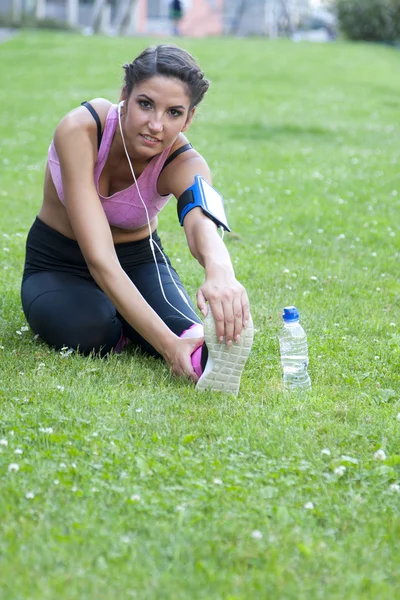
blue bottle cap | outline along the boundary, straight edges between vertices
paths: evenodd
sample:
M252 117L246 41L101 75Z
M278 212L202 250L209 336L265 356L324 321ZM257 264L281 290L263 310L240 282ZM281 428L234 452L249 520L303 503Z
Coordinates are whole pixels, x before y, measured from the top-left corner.
M299 320L299 313L296 307L292 306L288 306L283 309L283 313L282 315L284 322L294 322Z

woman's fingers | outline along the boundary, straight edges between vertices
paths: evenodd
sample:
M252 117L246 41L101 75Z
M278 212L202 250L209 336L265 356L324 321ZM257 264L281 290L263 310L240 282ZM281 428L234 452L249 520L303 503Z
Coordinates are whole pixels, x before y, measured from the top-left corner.
M243 328L247 325L250 316L248 296L245 289L237 282L231 285L227 285L223 288L216 286L213 288L207 281L208 285L204 285L198 292L197 296L198 306L205 316L207 313L207 300L214 318L217 338L220 342L224 342L229 346L234 342L239 343Z
M197 305L199 309L202 313L204 317L207 315L208 309L206 299L201 289L199 289L197 293Z
M240 341L240 335L241 335L244 323L243 316L243 308L242 304L241 297L235 296L233 302L234 329L233 337L233 341L237 343Z
M210 308L212 312L215 324L216 334L219 341L223 342L226 334L225 329L225 316L223 304L219 301L215 302L210 302Z
M174 375L179 376L186 376L196 383L198 381L198 377L194 370L191 358L192 354L204 343L204 337L198 337L196 338L190 338L180 339L178 343L178 350L176 354L174 362L171 366Z

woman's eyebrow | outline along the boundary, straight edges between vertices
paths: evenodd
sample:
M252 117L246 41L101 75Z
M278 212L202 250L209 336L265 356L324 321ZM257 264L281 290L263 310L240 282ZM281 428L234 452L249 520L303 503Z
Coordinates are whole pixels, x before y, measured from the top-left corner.
M153 104L154 104L154 100L145 94L140 94L136 97L145 99L149 102ZM175 105L177 106L172 106L168 108L170 109L180 109L185 110L185 107L182 105Z

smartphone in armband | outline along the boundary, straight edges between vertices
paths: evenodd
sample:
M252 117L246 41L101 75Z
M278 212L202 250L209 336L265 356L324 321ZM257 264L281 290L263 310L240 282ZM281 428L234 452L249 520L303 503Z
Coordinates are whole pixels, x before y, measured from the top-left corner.
M179 197L177 207L178 217L181 227L185 217L193 208L200 207L206 215L220 227L229 232L231 231L227 221L222 197L216 189L212 186L200 175L196 175L194 184L183 192L183 194Z

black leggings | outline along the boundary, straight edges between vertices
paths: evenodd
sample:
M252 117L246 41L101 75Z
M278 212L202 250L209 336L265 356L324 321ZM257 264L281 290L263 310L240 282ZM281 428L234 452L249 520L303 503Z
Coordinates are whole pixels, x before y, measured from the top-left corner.
M116 310L113 304L92 278L77 242L64 236L36 218L27 238L25 266L21 291L22 305L27 320L33 331L51 346L57 349L64 347L76 349L85 354L96 352L103 356L114 349L123 334L152 356L158 356L154 348L135 331ZM171 330L178 336L193 325L192 321L201 322L189 308L172 282L163 258L157 249L156 256L165 294L171 304L189 318L182 316L169 306L162 296L156 268L148 238L139 241L116 244L115 248L122 267L144 298ZM170 265L170 270L177 286L182 292L189 303L193 307L176 271ZM162 249L159 237L154 231L153 238Z

